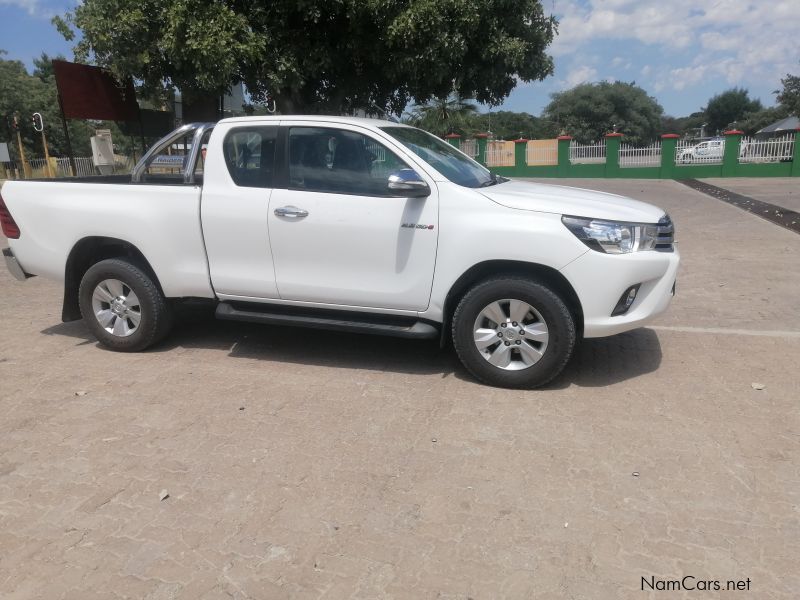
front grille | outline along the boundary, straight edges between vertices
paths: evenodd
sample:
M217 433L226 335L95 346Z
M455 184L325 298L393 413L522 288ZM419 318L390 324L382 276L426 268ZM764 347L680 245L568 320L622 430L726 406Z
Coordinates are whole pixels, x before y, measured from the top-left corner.
M656 243L654 248L656 251L669 252L673 252L674 236L674 229L673 224L669 216L665 214L665 216L660 219L657 225L657 234Z

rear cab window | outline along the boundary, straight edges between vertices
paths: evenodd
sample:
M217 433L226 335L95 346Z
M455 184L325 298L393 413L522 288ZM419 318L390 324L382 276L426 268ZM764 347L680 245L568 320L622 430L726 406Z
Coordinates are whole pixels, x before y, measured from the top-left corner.
M214 127L214 123L199 123L184 126L157 142L134 168L131 175L131 182L160 185L189 185L202 186L205 166L205 150Z
M228 171L235 185L242 187L270 188L274 186L275 172L275 154L278 130L278 126L252 126L235 128L229 131L226 136L223 143L223 154Z

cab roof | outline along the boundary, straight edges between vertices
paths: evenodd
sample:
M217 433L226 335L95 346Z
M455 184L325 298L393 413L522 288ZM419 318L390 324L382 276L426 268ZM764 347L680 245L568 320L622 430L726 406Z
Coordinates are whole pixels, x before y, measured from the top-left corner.
M357 124L362 126L375 127L407 127L407 125L383 119L378 119L361 117L318 115L260 115L256 116L234 117L221 120L218 124L237 123L243 123L256 121L261 122L265 122L273 121L277 122L284 121L309 121L329 123L350 124Z

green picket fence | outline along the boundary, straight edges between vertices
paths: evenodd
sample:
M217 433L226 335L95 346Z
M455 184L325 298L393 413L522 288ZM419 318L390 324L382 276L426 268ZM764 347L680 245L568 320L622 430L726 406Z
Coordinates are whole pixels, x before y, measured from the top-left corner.
M682 179L730 177L785 177L800 176L800 133L791 132L772 140L745 140L741 131L726 131L724 137L699 144L689 144L679 139L679 135L665 134L660 141L644 148L634 148L623 143L623 133L608 133L602 142L595 144L578 144L569 136L561 136L555 140L531 140L521 139L510 142L490 141L486 135L478 135L473 139L463 139L454 133L445 137L448 142L467 153L499 175L515 177Z

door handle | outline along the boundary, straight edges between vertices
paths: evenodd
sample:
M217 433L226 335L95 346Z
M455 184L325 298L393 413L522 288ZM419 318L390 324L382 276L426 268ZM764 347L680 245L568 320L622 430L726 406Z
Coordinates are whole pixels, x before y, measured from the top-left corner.
M274 209L274 214L279 217L302 218L308 216L308 211L294 206L285 206Z

